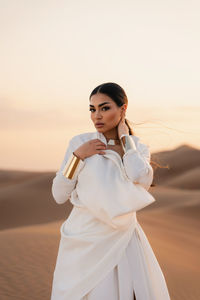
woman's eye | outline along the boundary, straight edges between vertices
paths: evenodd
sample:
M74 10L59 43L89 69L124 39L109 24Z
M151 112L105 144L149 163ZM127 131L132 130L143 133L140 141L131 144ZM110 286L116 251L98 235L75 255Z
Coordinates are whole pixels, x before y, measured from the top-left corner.
M103 110L103 109L107 110L111 108L107 106L105 106L101 109ZM90 108L90 109L88 110L92 112L96 110L92 108Z
M106 108L104 109L107 110L111 108L107 106L104 106L102 109Z

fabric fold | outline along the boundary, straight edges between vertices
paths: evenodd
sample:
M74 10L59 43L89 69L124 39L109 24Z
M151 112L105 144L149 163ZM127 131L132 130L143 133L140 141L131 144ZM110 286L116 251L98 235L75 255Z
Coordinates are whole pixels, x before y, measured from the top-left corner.
M143 187L130 181L127 177L125 177L117 159L114 154L112 154L107 150L106 154L101 156L97 154L85 159L86 161L85 166L78 176L78 182L76 188L77 194L80 200L91 212L94 216L112 227L116 229L124 230L128 228L131 224L134 212L138 211L155 201L154 197Z
M74 137L71 141L60 169L53 184L53 191L57 202L64 203L69 197L71 202L74 206L69 216L62 224L60 228L61 237L58 252L53 278L51 300L79 300L92 290L121 260L130 241L135 241L132 261L134 267L138 267L139 274L134 274L133 276L135 291L140 300L170 300L163 274L147 240L137 221L136 212L149 205L155 201L154 197L140 184L136 184L127 176L126 171L119 154L111 150L106 150L104 155L96 154L84 159L84 163L82 163L77 171L77 178L72 181L62 177L60 172L63 168L70 154L82 144L87 141L99 137L104 143L105 139L103 135L95 132L82 134ZM128 153L126 158L134 159L134 163L137 159L137 155L133 157L131 153ZM134 164L128 168L134 168ZM139 138L135 137L136 142ZM158 288L155 283L159 284Z
M62 225L60 229L61 237L59 247L59 254L57 258L56 265L53 277L53 284L51 300L75 300L80 299L85 295L107 275L119 262L131 238L137 223L136 214L132 223L126 231L115 230L109 226L100 222L95 218L91 214L87 209L74 207L69 217Z

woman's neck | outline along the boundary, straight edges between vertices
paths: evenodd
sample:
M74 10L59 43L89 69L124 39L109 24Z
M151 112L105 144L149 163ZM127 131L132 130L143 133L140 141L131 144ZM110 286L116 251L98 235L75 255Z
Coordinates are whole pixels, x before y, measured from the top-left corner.
M105 137L107 140L108 141L110 139L115 139L115 140L119 139L118 134L117 128L116 127L112 129L104 133L103 133Z

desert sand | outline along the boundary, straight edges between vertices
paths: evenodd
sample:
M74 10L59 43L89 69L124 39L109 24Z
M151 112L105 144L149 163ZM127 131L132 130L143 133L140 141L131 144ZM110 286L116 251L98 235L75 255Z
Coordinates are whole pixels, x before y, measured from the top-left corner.
M62 223L68 216L72 208L70 201L60 205L56 203L51 194L51 184L56 172L31 172L7 170L0 170L0 264L0 300L50 300L52 278L56 260L60 236L60 227ZM200 214L200 150L184 145L176 149L152 154L152 158L162 164L168 164L171 168L155 170L154 182L156 186L149 189L157 201L137 213L137 217L152 247L162 269L170 292L171 300L195 300L200 299L200 288L199 284L200 272L200 262L199 258L200 240L199 236Z

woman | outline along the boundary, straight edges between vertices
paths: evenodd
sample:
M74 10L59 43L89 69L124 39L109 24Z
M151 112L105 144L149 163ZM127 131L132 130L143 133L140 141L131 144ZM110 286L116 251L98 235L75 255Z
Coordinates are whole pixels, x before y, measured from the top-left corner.
M53 180L52 191L55 201L60 204L66 202L69 198L74 207L69 216L63 223L60 229L61 236L56 264L53 279L51 300L170 300L169 294L164 276L147 238L136 218L136 212L155 201L154 197L148 192L153 180L153 170L150 163L150 152L148 146L140 142L139 137L135 136L129 124L125 118L128 102L125 92L117 83L104 83L93 90L89 98L90 102L91 119L97 131L76 135L70 141L63 161Z

